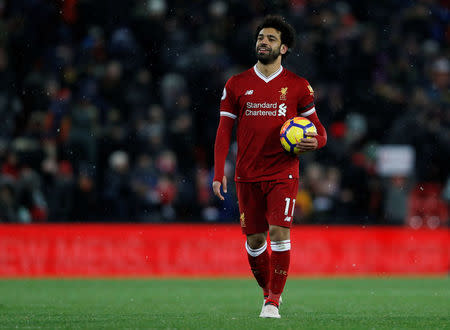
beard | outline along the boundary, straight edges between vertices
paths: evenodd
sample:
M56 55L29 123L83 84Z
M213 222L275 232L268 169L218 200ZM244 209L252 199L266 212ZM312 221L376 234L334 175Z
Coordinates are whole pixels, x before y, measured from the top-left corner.
M263 65L271 64L277 59L280 54L280 47L272 49L269 52L265 53L259 53L258 48L256 50L256 56L259 62L260 61Z

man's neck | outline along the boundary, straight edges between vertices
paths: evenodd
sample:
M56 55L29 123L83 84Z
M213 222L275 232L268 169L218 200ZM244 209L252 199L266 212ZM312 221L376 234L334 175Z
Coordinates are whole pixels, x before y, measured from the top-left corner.
M272 63L268 64L264 64L259 61L257 62L256 66L259 72L263 74L264 76L268 77L270 76L278 70L279 70L281 65L281 61L279 60L277 60Z

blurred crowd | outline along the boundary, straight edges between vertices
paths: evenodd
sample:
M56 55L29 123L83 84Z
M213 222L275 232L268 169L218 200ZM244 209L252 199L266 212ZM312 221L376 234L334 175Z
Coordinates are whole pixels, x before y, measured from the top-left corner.
M282 14L298 32L297 45L282 65L309 80L315 91L317 113L328 132L328 144L324 149L301 156L301 186L297 199L296 221L302 223L347 223L388 224L403 223L406 214L408 193L418 182L432 182L443 188L442 199L450 200L449 167L450 133L450 15L448 2L436 0L361 1L289 0L268 1L212 0L179 1L175 0L0 0L0 222L130 221L135 222L176 221L238 221L237 199L231 183L225 202L219 202L211 193L214 139L219 119L219 101L224 84L231 75L247 69L255 63L253 33L261 18L267 14ZM415 151L414 172L406 176L384 177L377 172L377 147L386 144L411 145ZM232 144L225 171L232 182L236 146Z

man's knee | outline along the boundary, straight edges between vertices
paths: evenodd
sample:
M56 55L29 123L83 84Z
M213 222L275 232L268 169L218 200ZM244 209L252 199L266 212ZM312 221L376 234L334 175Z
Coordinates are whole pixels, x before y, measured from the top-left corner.
M269 228L269 233L270 239L272 242L276 241L280 241L289 240L290 238L290 228L273 225L272 224Z
M247 235L247 242L249 247L253 249L257 249L262 247L266 242L267 238L267 234L265 233L259 233L255 234Z

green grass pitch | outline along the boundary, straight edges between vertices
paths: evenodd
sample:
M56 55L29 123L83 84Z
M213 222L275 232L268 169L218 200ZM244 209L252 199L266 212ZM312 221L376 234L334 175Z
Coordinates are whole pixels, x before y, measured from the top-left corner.
M0 280L0 329L160 329L295 329L450 329L450 280L446 278L321 278L315 279L289 278L283 297L284 301L280 311L282 316L281 320L263 319L258 318L262 302L261 292L252 279L125 279L75 280L71 279L57 280L52 279L26 280Z

